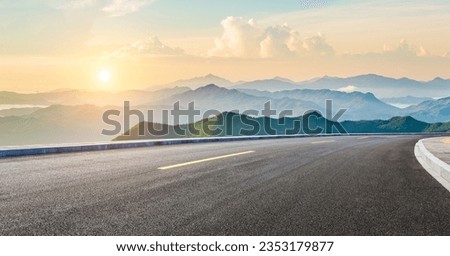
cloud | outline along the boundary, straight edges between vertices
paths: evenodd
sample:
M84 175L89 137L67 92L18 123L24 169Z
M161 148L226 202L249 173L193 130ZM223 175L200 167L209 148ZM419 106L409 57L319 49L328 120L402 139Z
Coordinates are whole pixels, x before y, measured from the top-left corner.
M151 4L154 0L113 0L112 3L102 8L102 12L103 11L107 13L112 17L124 16L124 15L138 11L138 10L147 5Z
M65 0L63 1L51 2L54 8L64 10L69 10L82 9L94 6L97 2L97 0L71 0L69 1Z
M313 55L321 55L319 56L333 55L335 54L335 50L327 43L324 37L320 34L318 34L318 35L304 39L303 44L304 49L309 53Z
M162 43L158 38L153 36L148 38L149 39L137 41L128 45L123 46L110 54L111 57L124 58L136 58L158 56L179 56L184 54L184 51L180 48L172 48Z
M66 10L74 10L83 9L91 7L100 8L100 10L106 13L112 17L117 17L126 15L138 11L143 7L152 3L155 0L111 0L107 1L93 0L50 0L50 5L57 9Z
M240 17L228 17L221 22L224 31L222 37L215 40L215 48L211 49L208 53L210 56L231 57L255 57L259 55L259 42L260 32L253 19L247 21Z
M241 17L228 17L221 22L223 29L223 35L215 40L215 47L208 51L209 56L223 57L254 58L283 58L301 55L333 55L334 51L333 47L329 45L321 34L312 37L302 38L299 32L293 29L286 24L280 25L270 26L264 29L259 28L254 19L246 20Z
M98 0L74 0L62 5L57 7L59 9L67 10L78 9L82 9L93 6L97 1Z
M415 56L419 57L430 56L429 52L422 46L418 46L409 44L406 40L402 39L398 45L394 46L389 45L385 44L383 48L384 53L393 55L401 57L408 57Z
M300 0L299 3L300 7L303 9L307 9L318 8L326 6L328 3L333 1L322 0Z
M354 92L358 90L358 87L351 85L344 87L338 89L338 91L349 93Z
M293 30L286 24L281 26L275 26L267 28L260 43L260 57L264 58L285 57L290 57L294 56L298 53L303 50L299 46L301 45L301 41L299 33Z

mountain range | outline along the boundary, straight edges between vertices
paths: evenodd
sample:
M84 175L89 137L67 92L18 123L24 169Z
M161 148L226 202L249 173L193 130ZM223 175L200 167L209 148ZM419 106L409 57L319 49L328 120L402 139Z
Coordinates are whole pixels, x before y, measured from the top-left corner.
M441 122L450 120L450 97L445 97L447 98L443 98L436 100L429 100L416 105L411 106L405 109L404 108L404 113L407 113L420 120L431 122Z
M271 101L271 107L279 112L281 111L290 109L294 111L294 114L302 114L310 110L323 110L324 106L319 105L313 102L300 99L294 99L286 97L279 99L275 99L266 95L258 96L245 93L235 89L228 89L212 84L193 90L174 95L166 99L163 99L162 102L179 102L186 107L189 102L195 102L195 106L202 111L210 110L212 109L220 112L236 110L242 112L248 110L252 110L263 111L265 103Z
M426 101L433 100L433 98L429 97L419 97L407 96L405 97L397 97L385 98L381 98L382 101L386 103L394 106L400 108L405 108L413 105L417 105L421 103Z
M347 109L347 112L341 117L345 120L349 119L349 120L372 119L389 118L401 114L401 110L391 105L385 103L377 98L371 93L352 92L348 93L324 89L313 90L309 89L297 89L293 90L272 92L243 89L241 91L248 94L256 96L262 96L270 98L274 100L292 99L296 100L305 99L322 107L314 110L322 110L324 107L327 99L331 99L333 102L333 106L337 109L341 108L343 109Z
M107 141L113 138L101 135L102 128L104 127L102 120L102 114L105 109L91 105L70 106L54 105L49 107L37 110L32 113L19 116L10 116L0 117L0 146L40 144L59 143L86 142Z
M180 80L175 81L170 83L159 85L149 87L147 90L153 90L153 88L163 88L184 87L188 87L192 89L194 89L210 84L214 84L223 87L230 87L234 85L234 83L226 79L212 74L208 74L208 75L200 77L195 77L190 79Z
M373 74L368 74L345 78L325 76L320 78L298 82L291 82L278 78L241 83L233 86L233 88L273 91L300 89L323 89L340 90L348 92L352 91L369 92L381 98L414 96L415 97L441 97L450 96L450 79L436 78L430 81L418 81L407 78L396 79Z
M4 116L0 116L0 146L63 143L88 142L101 142L110 141L121 132L125 132L124 119L124 112L123 107L107 106L103 107L92 105L77 105L73 106L65 105L52 105L48 107L34 109L28 108L4 110L0 112ZM156 106L149 107L139 106L130 108L133 110L137 110L144 114L144 119L140 119L133 115L130 118L129 127L149 119L146 114L149 109L153 110L155 114L153 118L154 122L161 122L163 119L161 115L163 109L168 109L170 106ZM103 130L112 130L115 128L112 124L104 122L103 117L104 113L111 110L116 111L120 115L109 115L108 119L113 121L123 129L116 134L110 136L102 135Z
M172 95L191 90L189 87L173 87L153 91L139 90L130 90L117 92L97 91L67 90L62 90L38 93L18 93L14 92L0 91L0 104L18 104L41 105L47 106L60 104L67 105L79 105L90 104L100 106L106 106L111 105L118 106L122 106L125 100L131 101L133 105L149 104L153 104L161 99L169 97Z
M388 120L358 121L347 121L340 123L331 121L325 118L319 112L311 112L299 117L284 117L279 119L264 117L253 117L232 112L225 112L216 116L204 119L194 123L178 125L169 125L150 122L141 122L122 135L115 138L114 141L149 139L187 138L200 137L246 136L261 135L284 135L307 134L327 134L343 132L354 133L402 133L425 132L450 132L450 122L431 124L419 121L409 116L403 117L395 117Z
M450 120L450 97L437 100L429 100L417 105L402 109L395 107L384 102L371 93L352 92L348 93L324 89L313 90L309 89L299 89L293 90L272 92L247 89L229 89L212 85L206 86L176 94L165 99L161 99L160 103L173 103L179 101L185 108L189 102L195 101L195 106L201 110L215 109L221 112L239 110L242 114L242 111L252 109L262 111L265 102L271 101L271 107L279 113L284 110L293 110L293 115L298 116L303 114L308 111L313 110L325 113L325 104L326 100L331 99L333 103L333 114L340 109L348 109L340 120L361 120L388 119L397 116L411 116L419 120L427 122L445 122Z
M365 75L347 78L324 77L302 82L295 82L281 77L265 80L233 83L225 79L212 75L171 83L173 87L156 90L130 90L118 92L88 91L65 89L39 93L0 92L0 145L11 145L92 141L107 141L114 137L99 135L105 126L101 119L105 110L115 109L122 113L115 118L123 125L123 105L125 100L130 101L132 108L145 113L149 110L154 110L154 118L143 120L132 118L130 126L146 120L156 123L165 122L161 114L164 109L172 110L175 102L179 101L182 108L186 108L189 102L194 101L197 108L203 113L211 109L217 110L211 114L252 110L262 111L265 103L270 101L272 109L279 113L283 110L294 110L288 117L301 116L312 111L325 113L325 101L329 99L333 100L333 114L342 108L349 109L338 121L350 121L341 123L347 126L350 131L359 131L365 121L375 131L389 131L390 123L399 121L391 118L399 116L409 116L419 122L423 122L424 130L445 130L441 124L427 125L431 123L442 123L450 121L450 98L448 89L449 80L438 78L428 82L422 82L409 79L396 79L373 75ZM379 99L377 93L354 91L363 88L375 91L390 90L389 98ZM353 121L368 120L360 122L355 129L352 125ZM189 123L189 119L181 118L180 124ZM174 125L173 119L169 119L164 125ZM258 114L247 113L254 118L258 118ZM200 115L194 121L201 121L204 117ZM213 80L220 85L210 84ZM406 123L413 122L407 118ZM342 89L350 85L354 87ZM314 89L306 89L301 87L308 87ZM326 87L335 89L320 89ZM417 124L413 127L422 127Z
M368 74L349 77L344 78L327 76L296 82L286 78L281 77L243 82L245 81L232 82L228 80L209 73L206 76L183 80L163 85L157 87L165 87L186 86L194 89L209 84L215 84L222 87L230 87L234 89L249 89L274 92L273 91L303 89L325 89L350 91L370 92L380 98L405 97L409 96L420 97L440 98L450 96L450 79L445 79L437 77L429 81L419 81L408 78L392 78L374 74Z

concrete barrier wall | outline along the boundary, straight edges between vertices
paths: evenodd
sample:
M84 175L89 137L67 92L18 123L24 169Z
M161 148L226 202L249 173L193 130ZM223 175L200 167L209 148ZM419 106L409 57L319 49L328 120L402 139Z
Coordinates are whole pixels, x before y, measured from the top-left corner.
M444 135L449 135L449 133L391 133L381 134L365 133L363 134L330 134L308 135L304 134L296 135L278 135L256 136L245 136L223 137L201 138L173 139L150 140L128 141L109 142L101 143L85 143L73 144L51 145L28 146L12 147L0 147L0 158L47 154L68 153L107 150L146 147L165 145L200 143L223 142L249 140L276 139L315 137L351 136L368 136L411 135L425 135L429 136Z
M28 146L12 147L0 147L0 158L34 155L81 152L106 150L148 147L166 145L200 143L223 142L249 140L272 139L310 137L309 135L294 135L292 136L246 136L224 137L200 138L176 139L149 140L129 141L108 142L102 143L87 143L73 144L51 145ZM317 136L323 136L322 134Z

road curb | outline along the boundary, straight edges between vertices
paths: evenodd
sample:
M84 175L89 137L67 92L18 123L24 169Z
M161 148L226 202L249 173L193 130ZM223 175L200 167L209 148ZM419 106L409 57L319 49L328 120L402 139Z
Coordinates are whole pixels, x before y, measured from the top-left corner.
M442 185L450 192L450 166L446 163L441 160L431 153L425 146L423 142L426 139L422 139L416 143L414 152L417 159L427 172L435 178Z

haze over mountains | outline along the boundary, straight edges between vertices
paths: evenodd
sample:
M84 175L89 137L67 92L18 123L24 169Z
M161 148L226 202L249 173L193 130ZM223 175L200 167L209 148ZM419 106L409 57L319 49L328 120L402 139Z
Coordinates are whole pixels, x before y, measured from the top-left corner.
M188 87L192 89L194 89L210 84L214 84L223 87L229 87L234 85L234 83L226 79L212 74L208 74L208 75L201 77L197 77L189 79L184 80L180 80L166 84L156 86L152 86L147 89L151 90L156 87L159 88L163 88L184 87Z
M405 109L404 108L404 113L407 113L412 116L420 120L423 120L429 122L441 122L450 120L450 97L440 99L436 100L429 100L416 105L411 106Z
M122 106L124 101L128 100L129 101L136 105L146 104L158 101L167 97L190 90L188 87L175 87L171 88L166 88L154 91L136 90L130 90L118 92L117 93L102 91L90 91L72 90L54 91L39 93L21 93L0 91L0 105L5 104L11 105L16 104L42 105L47 106L56 104L73 105L93 104L99 106L107 106L109 105Z
M296 82L286 78L280 77L276 77L269 79L263 79L252 81L244 81L232 82L226 79L212 74L206 76L172 82L167 84L149 87L149 88L188 87L195 89L210 84L214 84L221 87L230 87L234 89L249 89L273 92L283 90L308 89L319 89L342 90L347 92L351 91L370 92L379 98L405 97L410 96L424 98L422 97L439 98L449 96L450 86L450 79L445 79L438 77L429 81L419 81L407 78L401 78L397 79L373 74L360 75L346 78L326 76L309 80Z
M295 82L278 76L272 79L233 83L226 79L211 74L207 76L173 82L158 90L129 90L120 92L86 91L63 89L40 93L28 93L0 92L0 145L16 145L25 144L109 140L113 138L101 135L101 130L109 127L101 121L103 112L110 109L121 111L121 116L114 117L117 121L123 123L123 101L130 101L133 109L138 109L144 113L148 110L154 110L153 122L160 123L164 121L161 116L162 109L172 110L175 102L179 101L182 108L186 108L188 103L194 101L196 107L203 112L212 109L216 110L215 114L229 111L262 110L266 102L271 101L271 107L279 113L284 110L293 110L291 117L300 116L312 110L325 114L325 100L333 99L333 114L341 108L349 109L339 121L350 120L354 121L365 120L389 120L398 116L410 116L420 121L430 123L450 121L450 80L438 78L428 82L421 82L405 78L396 79L373 75L364 75L347 78L324 77L302 82ZM134 125L142 121L134 118L130 125ZM188 119L181 119L180 123L187 123ZM169 118L168 125L173 125L173 120ZM204 117L198 116L194 121L199 121ZM382 127L384 121L375 121Z
M393 106L387 104L376 98L373 94L369 93L354 92L348 93L338 91L334 91L326 89L313 90L309 89L301 89L272 92L243 89L242 92L257 96L264 96L274 100L295 99L296 100L305 99L323 107L315 110L323 110L323 108L327 99L332 99L335 108L340 108L347 109L347 112L341 117L345 120L348 119L352 120L369 119L377 119L388 118L400 114L401 110Z
M293 90L272 92L246 89L229 89L210 84L206 86L176 94L166 99L162 99L159 103L180 101L181 105L186 107L189 102L195 101L195 106L201 110L215 109L222 112L226 111L239 110L240 112L251 109L261 111L265 102L271 101L271 107L279 113L284 110L293 110L293 116L299 116L310 110L315 110L325 113L325 101L330 98L333 102L333 113L337 112L340 108L348 109L342 117L342 120L362 120L387 119L397 116L406 116L410 115L420 120L430 122L445 122L450 120L449 112L450 108L449 98L445 98L438 100L430 100L416 106L401 109L386 103L376 97L371 93L353 92L349 93L324 89L315 90L307 89L299 89Z
M405 97L400 97L382 98L381 100L386 103L400 108L405 108L413 105L417 105L421 103L426 101L433 100L433 98L429 97L419 97L407 96Z
M407 78L397 79L371 74L345 78L333 77L327 76L310 80L298 82L293 82L286 79L277 78L240 83L233 86L233 88L272 91L302 89L321 89L340 90L348 92L351 91L370 92L381 98L385 98L406 96L423 97L438 97L449 96L450 88L450 79L436 78L430 81L418 81Z
M49 107L37 110L32 113L18 116L12 116L0 117L0 146L60 143L85 142L106 141L111 139L101 135L103 124L101 117L104 109L93 105L66 106L58 105L54 105Z
M310 110L324 110L324 104L319 105L313 102L300 99L294 99L285 97L280 99L276 99L266 96L257 96L245 93L235 89L228 89L211 84L197 89L172 96L164 101L174 102L179 101L183 105L187 106L188 103L194 101L196 107L203 111L211 109L217 110L221 112L226 111L237 110L241 112L248 110L253 110L262 111L266 102L271 101L271 107L279 112L283 110L293 110L295 115L300 115Z

